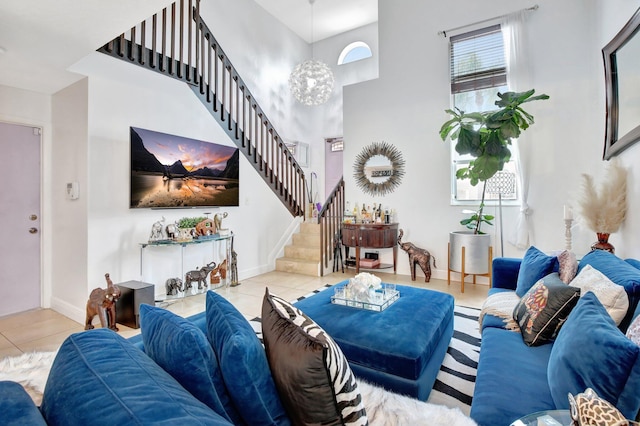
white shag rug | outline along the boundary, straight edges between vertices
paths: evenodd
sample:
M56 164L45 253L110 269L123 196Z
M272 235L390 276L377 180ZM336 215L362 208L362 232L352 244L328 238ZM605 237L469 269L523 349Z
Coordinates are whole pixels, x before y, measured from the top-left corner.
M401 426L418 425L441 426L476 426L475 422L464 414L459 408L450 408L443 405L438 405L425 402L405 396L389 392L379 387L358 379L358 385L365 407L370 426Z
M444 426L476 426L475 422L464 414L457 408L451 408L441 405L432 404L386 391L378 386L359 380L358 383L369 421L370 426L394 426L417 425ZM39 407L41 402L49 371L57 352L33 352L14 357L8 357L0 360L0 381L9 380L20 383Z
M0 381L12 381L20 383L38 406L41 404L42 396L50 369L57 352L32 352L13 357L7 357L0 360Z

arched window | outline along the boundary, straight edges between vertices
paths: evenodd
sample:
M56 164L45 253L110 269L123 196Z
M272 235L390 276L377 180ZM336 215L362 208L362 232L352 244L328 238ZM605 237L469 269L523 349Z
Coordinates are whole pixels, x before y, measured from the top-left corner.
M344 48L339 56L338 65L346 64L368 58L372 56L371 48L365 43L361 41L351 43Z

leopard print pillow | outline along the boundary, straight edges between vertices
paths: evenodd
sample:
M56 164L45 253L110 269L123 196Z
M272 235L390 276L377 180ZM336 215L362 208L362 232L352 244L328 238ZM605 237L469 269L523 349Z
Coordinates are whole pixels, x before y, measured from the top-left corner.
M587 388L584 393L580 393L575 396L569 393L568 397L570 405L570 414L574 425L581 426L593 425L612 426L621 426L629 424L625 418L616 407L607 401L599 397L593 389Z

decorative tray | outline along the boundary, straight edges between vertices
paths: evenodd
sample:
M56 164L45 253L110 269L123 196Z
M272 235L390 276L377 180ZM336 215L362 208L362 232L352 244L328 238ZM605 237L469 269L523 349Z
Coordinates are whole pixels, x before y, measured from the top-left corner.
M400 298L400 292L396 290L384 290L382 291L376 291L374 296L369 298L370 300L365 301L354 298L347 298L343 293L331 296L331 303L360 309L369 310L377 312L381 312L387 308Z

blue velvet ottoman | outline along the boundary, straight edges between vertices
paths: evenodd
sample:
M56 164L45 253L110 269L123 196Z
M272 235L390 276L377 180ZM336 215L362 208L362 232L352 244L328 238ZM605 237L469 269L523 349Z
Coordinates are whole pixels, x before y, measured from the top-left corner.
M449 294L406 286L396 286L400 293L400 298L385 310L379 313L330 303L330 299L334 292L333 286L294 304L319 324L338 344L348 360L352 369L356 376L392 391L426 401L433 386L453 334L454 298Z

